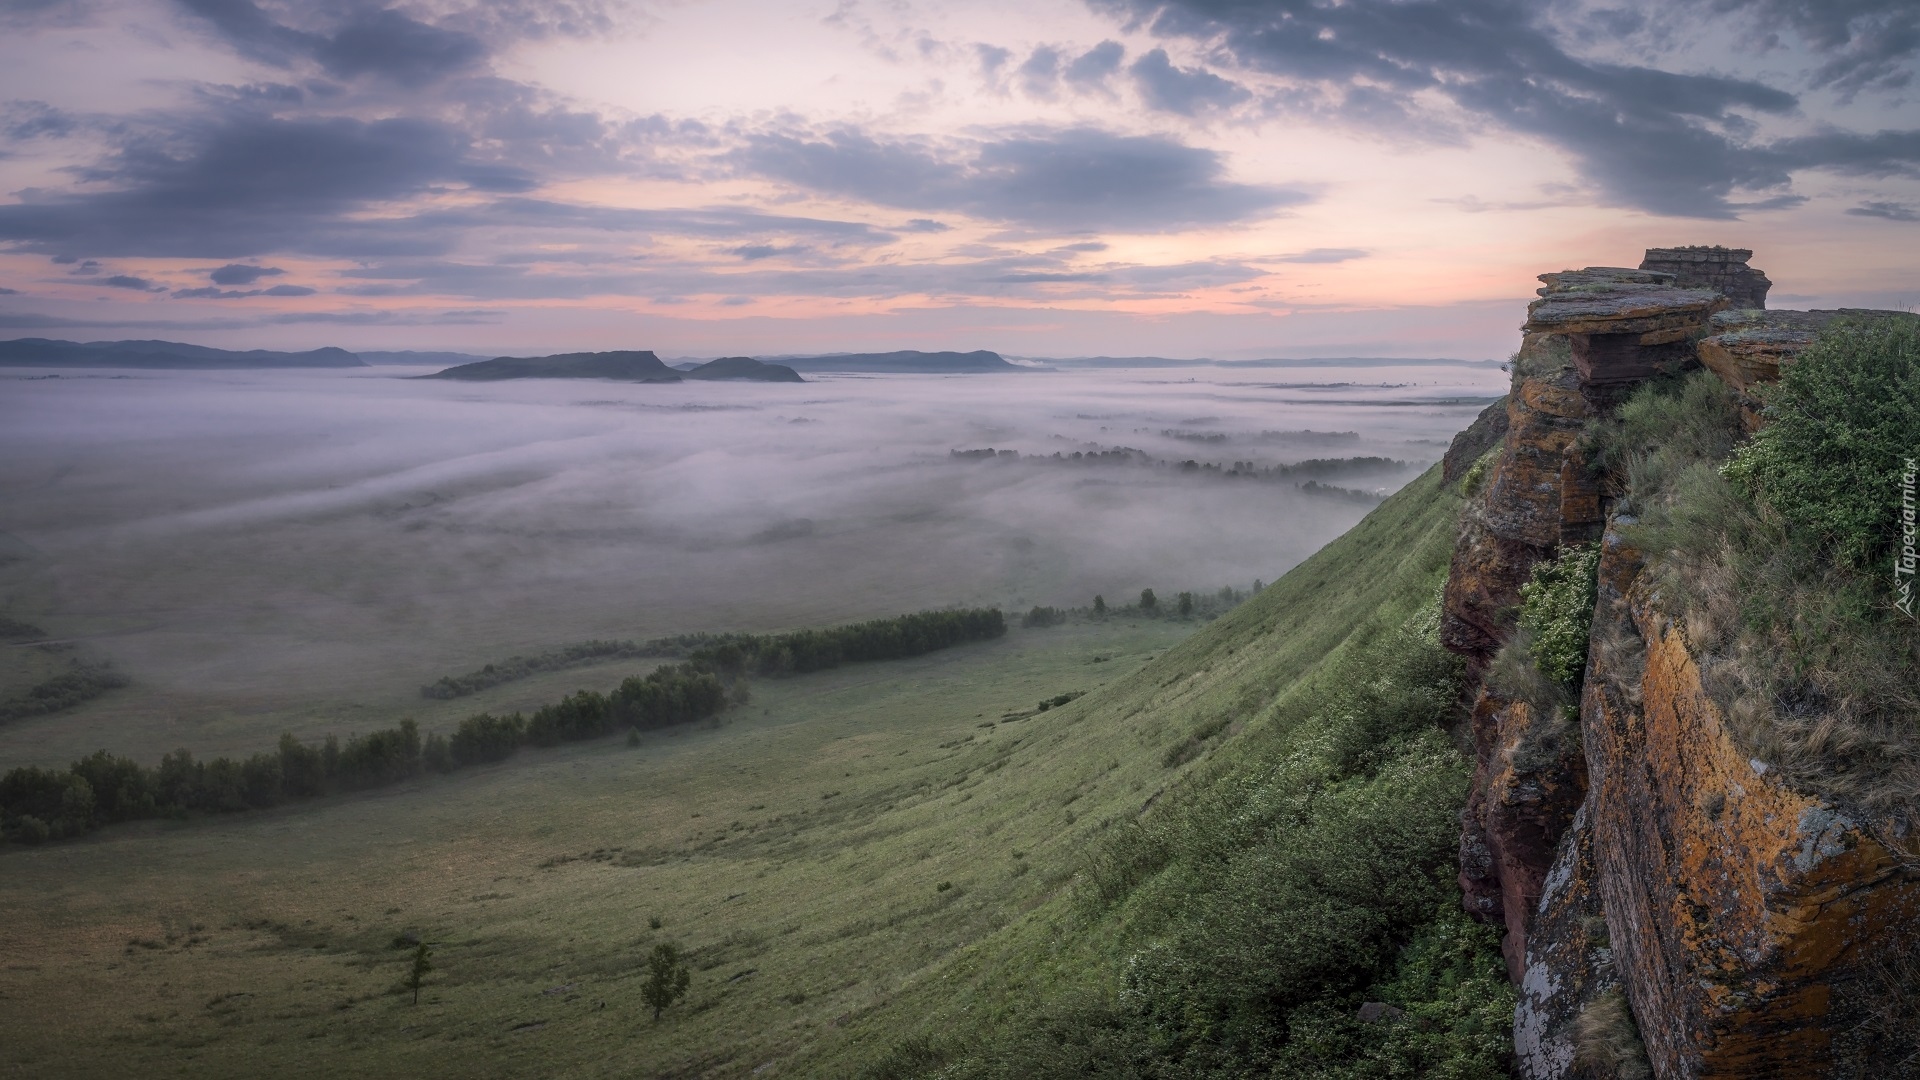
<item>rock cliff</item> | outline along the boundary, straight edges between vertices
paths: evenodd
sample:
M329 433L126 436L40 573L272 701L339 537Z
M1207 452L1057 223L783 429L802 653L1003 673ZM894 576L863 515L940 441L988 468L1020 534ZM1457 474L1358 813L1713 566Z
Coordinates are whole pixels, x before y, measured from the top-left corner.
M1789 788L1769 765L1742 752L1707 684L1686 631L1687 613L1662 596L1611 511L1612 482L1587 461L1581 431L1651 377L1705 365L1743 397L1749 430L1761 423L1753 387L1776 377L1839 312L1762 312L1768 281L1738 249L1651 249L1639 269L1597 267L1542 275L1515 360L1504 440L1463 520L1444 596L1443 639L1481 681L1470 713L1477 773L1462 822L1461 881L1469 911L1506 929L1503 951L1521 996L1515 1027L1517 1075L1533 1079L1613 1075L1577 1058L1575 1029L1600 997L1624 991L1655 1077L1863 1076L1873 1052L1850 1033L1873 1007L1875 959L1920 941L1920 838L1890 821ZM1523 587L1534 567L1570 545L1600 539L1599 571L1587 669L1575 716L1562 718L1485 678L1514 632Z

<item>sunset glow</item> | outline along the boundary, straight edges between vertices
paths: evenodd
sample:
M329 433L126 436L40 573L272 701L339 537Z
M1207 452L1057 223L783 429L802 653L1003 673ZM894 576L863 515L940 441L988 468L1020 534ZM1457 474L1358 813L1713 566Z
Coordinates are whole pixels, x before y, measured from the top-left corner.
M180 338L227 346L502 349L654 348L666 356L908 347L1000 350L1013 355L1502 355L1537 274L1575 251L1629 266L1648 245L1721 244L1753 248L1781 306L1911 306L1920 294L1910 253L1920 235L1920 139L1912 96L1912 12L1899 3L1818 10L1768 1L1615 7L1476 2L971 4L698 2L639 4L533 0L464 6L80 0L9 5L1 41L0 325L18 336Z

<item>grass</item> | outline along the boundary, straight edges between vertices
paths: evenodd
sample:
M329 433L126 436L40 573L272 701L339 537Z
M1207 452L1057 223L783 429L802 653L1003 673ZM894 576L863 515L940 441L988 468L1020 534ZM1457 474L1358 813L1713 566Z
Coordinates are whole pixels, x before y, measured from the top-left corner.
M1645 386L1623 405L1616 420L1593 425L1586 438L1599 462L1623 475L1621 511L1633 517L1625 536L1648 555L1650 573L1685 628L1708 687L1722 706L1743 749L1772 766L1798 789L1862 806L1872 812L1920 813L1920 626L1892 607L1890 568L1857 569L1846 552L1804 524L1795 524L1730 482L1724 468L1742 437L1735 401L1713 375L1702 372Z
M130 1061L157 1075L253 1076L263 1060L299 1060L304 1075L523 1075L531 1071L742 1075L767 1060L785 1060L842 1031L838 1025L1059 889L1076 845L1071 811L1143 799L1163 771L1154 761L1116 770L1090 732L1068 732L1072 706L1002 723L998 718L1059 694L1127 676L1188 631L1162 623L1058 627L912 660L758 684L753 705L714 728L530 753L510 765L248 818L119 827L61 848L9 851L0 878L0 991L10 1003L0 1067L43 1076L91 1076ZM655 1025L640 995L647 953L660 942L684 947L694 976L690 993ZM392 945L406 934L432 945L434 960L417 1009L396 989L411 954ZM1059 805L1060 790L1083 793L1070 808ZM1060 754L1035 752L1065 734Z
M870 1046L866 1077L1082 1075L1210 1076L1252 1066L1257 1056L1284 1075L1332 1075L1311 1048L1392 1043L1354 1025L1349 990L1393 994L1434 1013L1405 1033L1445 1031L1452 1065L1402 1046L1435 1075L1493 1076L1507 1044L1512 1004L1491 934L1464 922L1447 881L1468 765L1432 724L1370 729L1372 719L1420 714L1420 709L1375 708L1396 695L1389 678L1353 695L1350 676L1392 649L1404 628L1430 612L1451 551L1461 501L1442 487L1437 468L1262 594L1131 678L1086 699L1087 723L1122 721L1109 745L1161 747L1166 762L1187 756L1169 752L1224 718L1232 734L1189 763L1137 812L1105 823L1078 885L957 958L941 982L917 989L850 1036ZM1365 872L1380 844L1407 854L1382 860L1383 874L1405 869L1403 898L1348 979L1316 966L1314 946L1293 947L1321 921L1328 895L1314 893L1310 862L1343 876ZM1268 1015L1325 1033L1275 1055L1259 1029L1262 1000ZM1459 944L1463 969L1422 980L1421 941ZM1287 1003L1242 993L1272 984L1276 971L1299 973L1307 1000ZM1388 1075L1391 1065L1356 1049L1348 1076ZM1287 862L1304 871L1303 892L1286 894L1273 870ZM1236 1026L1268 1044L1248 1048L1221 1034ZM1178 973L1224 962L1228 968L1197 982ZM1338 953L1355 939L1335 932L1321 939ZM1428 721L1452 705L1429 700ZM1209 984L1228 992L1184 993ZM1238 1021L1229 1002L1245 999ZM1161 973L1142 981L1142 964ZM1195 1014L1215 1018L1195 1030Z
M1295 840L1337 840L1358 821L1396 822L1402 782L1419 776L1420 805L1455 809L1466 766L1455 746L1434 732L1392 732L1393 752L1376 755L1363 727L1327 723L1321 688L1429 608L1452 547L1460 504L1433 470L1254 599L1203 628L1123 617L1026 632L921 658L756 683L753 702L718 726L525 753L508 765L239 818L123 826L65 846L8 851L0 878L0 993L9 1002L0 1065L37 1076L91 1076L132 1065L151 1075L256 1076L265 1063L295 1061L311 1076L587 1076L908 1075L953 1056L955 1044L1008 1047L1007 1037L1047 1029L1111 1035L1125 961L1153 939L1178 937L1143 898L1182 895L1200 866L1150 868L1103 904L1088 900L1088 858L1143 821L1176 822L1304 733L1344 731L1329 797L1365 813L1328 818ZM1444 867L1406 895L1407 925L1382 932L1356 990L1393 996L1428 1013L1394 1039L1496 1021L1502 1004L1478 990L1492 948L1444 902ZM449 705L503 711L626 671L618 664L531 677ZM647 955L660 943L681 948L693 973L688 995L654 1023L641 995ZM1367 1040L1339 999L1315 999L1299 1017L1336 1039ZM429 943L434 959L416 1008L401 987L410 954L394 941ZM1422 831L1410 866L1446 860Z

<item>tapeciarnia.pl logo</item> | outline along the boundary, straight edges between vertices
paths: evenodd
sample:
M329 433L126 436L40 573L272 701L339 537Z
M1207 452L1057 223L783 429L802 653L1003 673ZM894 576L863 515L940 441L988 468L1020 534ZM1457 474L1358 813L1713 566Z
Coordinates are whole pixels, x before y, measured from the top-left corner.
M1917 562L1920 558L1917 554L1916 495L1916 476L1920 471L1915 458L1906 457L1901 478L1901 496L1899 518L1901 529L1901 544L1894 561L1896 607L1910 617L1916 617L1914 588Z

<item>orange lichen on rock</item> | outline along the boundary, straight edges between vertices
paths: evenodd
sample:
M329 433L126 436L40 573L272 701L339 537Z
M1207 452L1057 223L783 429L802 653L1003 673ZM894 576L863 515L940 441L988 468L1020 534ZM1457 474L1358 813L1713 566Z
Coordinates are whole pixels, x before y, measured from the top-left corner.
M1911 932L1920 918L1920 848L1895 839L1890 823L1864 822L1825 801L1786 789L1764 764L1741 753L1706 688L1682 630L1639 580L1623 608L1601 615L1625 621L1610 628L1611 648L1596 648L1582 718L1591 790L1589 806L1609 935L1656 1073L1662 1077L1833 1076L1834 987L1860 976L1876 945Z

